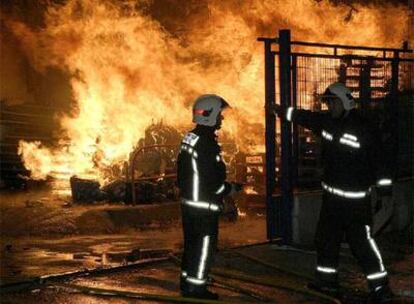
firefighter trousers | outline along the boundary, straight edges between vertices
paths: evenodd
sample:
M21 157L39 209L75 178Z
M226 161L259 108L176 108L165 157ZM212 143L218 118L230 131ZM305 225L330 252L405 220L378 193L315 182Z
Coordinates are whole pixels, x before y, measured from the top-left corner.
M182 220L184 240L184 251L182 259L181 271L181 289L190 289L193 291L199 290L201 292L206 288L208 273L212 263L217 247L219 212L195 207L182 204Z
M323 196L323 200L316 232L315 241L317 252L317 258L316 277L318 282L328 285L337 283L338 273L339 254L341 242L345 239L348 243L352 253L357 260L365 275L371 288L386 284L387 280L387 273L385 270L380 252L373 238L371 229L372 219L370 200L369 196L362 199L351 199L338 196L324 191Z

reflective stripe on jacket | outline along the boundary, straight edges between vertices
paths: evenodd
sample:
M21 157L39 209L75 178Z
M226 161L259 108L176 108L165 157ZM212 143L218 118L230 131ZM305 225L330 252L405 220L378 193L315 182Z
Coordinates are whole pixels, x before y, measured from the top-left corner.
M349 111L346 116L340 119L334 119L327 113L322 113L288 108L285 115L285 119L292 121L312 131L317 135L321 137L323 176L322 181L326 185L325 190L331 189L333 193L346 193L350 196L361 196L358 194L367 192L373 184L377 184L380 186L389 186L393 183L390 177L391 173L391 169L386 160L377 130L371 127L364 118L360 116L356 110ZM336 192L332 189L341 189Z
M211 204L212 203L221 203L223 197L229 193L231 188L230 184L226 182L226 168L221 156L221 149L217 142L213 127L199 126L185 135L181 143L180 150L177 161L177 176L181 197L186 201L192 202L192 206L203 206L203 203Z

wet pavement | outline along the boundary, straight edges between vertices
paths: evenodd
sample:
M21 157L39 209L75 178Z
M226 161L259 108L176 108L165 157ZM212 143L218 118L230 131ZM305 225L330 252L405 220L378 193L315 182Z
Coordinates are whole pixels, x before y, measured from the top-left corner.
M64 279L43 279L42 284L31 284L28 288L0 294L0 303L51 304L65 303L69 304L86 303L185 303L185 299L179 297L179 267L176 259L171 258L172 252L178 259L182 248L182 233L179 221L171 221L166 224L151 222L141 229L132 225L134 221L125 219L130 225L120 233L102 233L101 224L92 220L108 220L108 213L122 209L125 214L126 206L64 207L65 201L57 204L55 200L45 200L35 201L35 206L25 198L20 205L14 202L12 206L3 203L0 210L12 215L23 214L17 227L23 227L21 236L2 234L0 254L1 268L0 277L2 285L25 281L40 282L40 276L69 273ZM266 222L261 210L256 210L234 221L224 220L220 222L219 250L212 272L212 290L218 293L223 303L341 303L336 300L308 290L306 286L313 276L316 254L306 248L285 247L274 244L258 245L266 241ZM414 303L414 257L412 233L404 234L398 232L381 235L377 240L390 276L390 285L400 298L396 303ZM345 243L341 251L340 279L346 295L341 302L345 304L365 303L367 289L365 279ZM94 227L89 234L87 229L76 235L68 235L72 230L59 229L59 223L68 228L68 219L84 218L85 228ZM63 234L44 235L35 227L47 223L52 231L63 231ZM142 263L160 255L166 258L149 264ZM2 221L2 228L13 226L11 219L7 217L8 222ZM35 214L44 214L38 222ZM30 219L30 226L23 223L26 218ZM170 210L160 206L171 217ZM27 228L34 229L36 233L30 234ZM117 217L116 221L122 221L122 217ZM131 207L128 212L137 211ZM86 269L92 271L81 272Z
M0 303L74 303L184 303L185 299L179 297L179 252L181 248L181 227L175 226L164 230L143 231L132 235L89 236L54 239L22 239L15 243L15 261L20 263L20 274L2 277L10 282L40 275L79 270L85 267L105 270L105 272L70 276L63 280L48 280L46 284L34 285L29 289L1 294ZM219 294L221 303L336 303L353 304L364 303L368 292L365 279L346 245L341 250L340 278L345 294L340 301L312 291L305 286L312 279L316 257L313 251L274 244L259 244L248 246L239 245L264 241L265 221L261 216L244 218L236 222L221 222L220 247L212 272L212 284L210 288ZM390 285L399 298L392 303L414 303L414 255L411 244L404 243L389 233L377 239L390 275ZM125 265L125 254L136 248L164 248L164 260L158 260L149 264L131 264L118 271L109 270L110 267ZM171 252L177 253L175 258L171 258Z
M74 236L70 237L27 237L2 240L1 261L1 270L0 275L2 284L17 282L44 275L74 271L85 268L117 266L125 263L132 251L159 249L169 250L173 252L181 250L182 244L182 235L181 226L177 223L169 227L160 229L148 229L127 234ZM220 225L220 247L229 247L265 241L265 220L263 216L241 218L236 222L223 221Z
M342 251L340 273L342 285L346 294L340 301L309 290L306 286L313 274L313 268L315 264L315 252L271 244L237 248L220 250L216 258L215 265L211 271L212 281L211 289L219 294L221 303L329 303L360 304L364 303L367 292L365 281L354 260L346 247ZM113 303L184 303L184 299L179 297L179 267L177 262L177 258L169 259L116 272L99 275L77 276L63 281L37 286L30 291L2 294L1 303ZM394 303L414 303L412 296L414 277L412 272L414 263L414 253L405 255L403 259L397 262L389 260L390 255L386 253L384 258L389 266L391 286L399 297ZM404 272L401 271L402 263L405 263ZM114 290L124 294L111 294ZM151 296L153 297L151 301L145 299ZM402 295L410 296L403 299Z

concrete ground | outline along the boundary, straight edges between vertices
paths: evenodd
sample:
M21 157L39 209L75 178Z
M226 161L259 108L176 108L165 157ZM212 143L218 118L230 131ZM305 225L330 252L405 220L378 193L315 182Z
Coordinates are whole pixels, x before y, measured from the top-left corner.
M157 209L153 206L130 207L113 205L81 206L67 206L64 200L58 201L42 194L38 199L33 195L15 200L12 196L6 197L8 203L0 205L2 229L1 242L1 284L0 303L116 303L185 303L185 299L179 298L179 268L176 260L171 258L171 252L179 258L182 245L182 236L178 210L174 204L164 205ZM243 245L265 242L266 224L262 209L251 210L234 222L224 219L220 224L219 251L211 273L213 281L211 288L220 295L221 303L265 302L278 303L340 303L336 300L313 292L305 286L312 279L315 262L315 253L307 250L270 244L239 247ZM400 298L394 303L414 303L414 256L412 234L404 232L383 233L377 240L390 276L390 284ZM367 292L365 280L348 249L344 243L341 257L340 276L345 292L342 303L364 303ZM44 284L29 285L27 289L4 289L5 284L32 280L44 275L59 274L71 271L65 280L44 279ZM166 258L153 263L137 265L133 264L154 257L154 253ZM85 269L101 271L86 275L75 275L72 273ZM123 271L108 270L123 265ZM145 222L134 222L146 218ZM115 294L106 290L117 290Z
M275 303L364 303L367 292L365 281L356 264L345 247L342 251L340 272L345 294L341 301L313 292L305 287L313 275L313 269L315 262L315 256L313 252L287 247L283 247L273 244L265 244L246 247L220 250L211 273L213 281L211 289L219 294L221 303L262 303L266 302ZM117 272L85 276L74 276L63 281L57 281L31 287L34 289L6 293L1 295L1 303L128 303L185 303L179 297L179 269L176 259L169 259L146 265L136 267ZM414 253L405 254L400 260L391 260L396 257L391 252L384 252L384 256L390 275L390 284L399 298L393 303L414 303L413 287ZM124 294L112 294L107 290L115 290ZM153 300L147 301L145 297L156 296ZM140 295L140 299L130 298L134 296ZM160 297L170 297L163 301Z
M79 269L89 268L117 266L125 262L132 251L146 251L163 249L172 252L180 251L182 247L182 231L179 223L175 223L169 227L146 229L123 234L89 235L83 235L60 237L52 237L36 236L8 239L2 244L1 257L1 269L0 276L2 284L16 282L48 274L75 271ZM241 218L236 222L223 221L220 225L220 247L228 247L265 241L265 221L262 216Z

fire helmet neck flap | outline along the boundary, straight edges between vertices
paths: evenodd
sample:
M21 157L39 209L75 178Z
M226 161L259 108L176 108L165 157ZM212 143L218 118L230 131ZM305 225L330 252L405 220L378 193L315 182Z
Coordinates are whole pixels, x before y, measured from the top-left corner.
M356 107L356 104L354 99L349 88L346 87L343 83L337 82L328 86L324 93L320 96L323 102L325 102L331 98L338 98L340 99L345 110L348 111Z
M221 97L217 95L213 94L206 94L198 97L195 101L193 107L193 122L200 125L210 126L212 127L216 125L220 114L223 109L227 107L230 107L228 103Z

